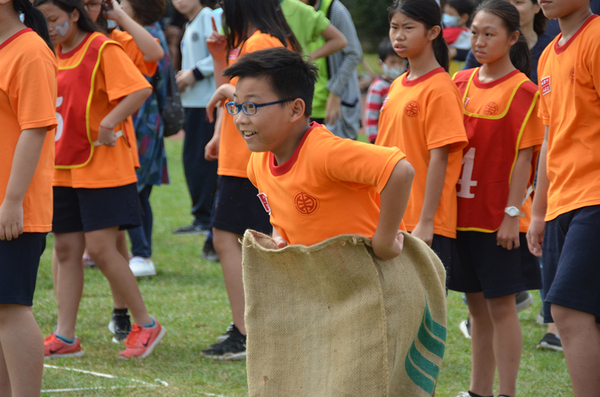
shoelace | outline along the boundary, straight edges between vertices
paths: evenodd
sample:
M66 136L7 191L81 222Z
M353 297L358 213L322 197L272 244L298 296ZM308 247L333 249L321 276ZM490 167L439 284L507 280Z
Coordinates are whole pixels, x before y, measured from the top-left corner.
M125 343L126 347L130 348L134 348L136 345L142 330L142 327L138 326L137 324L133 324L132 329L125 341Z
M45 337L44 342L54 342L57 338L55 334L53 333Z

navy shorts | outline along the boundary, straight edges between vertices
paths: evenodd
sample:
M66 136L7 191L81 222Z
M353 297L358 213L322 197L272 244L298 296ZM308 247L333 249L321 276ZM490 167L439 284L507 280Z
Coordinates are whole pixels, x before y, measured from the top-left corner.
M483 292L486 299L504 296L527 290L541 289L542 285L541 272L537 258L530 253L527 247L525 233L520 233L520 248L509 250L497 245L496 233L486 233L470 231L458 231L456 243L459 261L452 264L447 276L447 285L449 289L461 292L470 293Z
M53 233L88 232L118 226L120 230L133 228L141 225L141 212L136 183L118 187L93 189L62 187L53 187L54 200L53 227Z
M212 221L212 227L240 235L243 235L247 229L255 230L270 235L272 231L268 214L263 207L258 196L258 191L250 181L249 179L229 176L219 176L217 184L217 192L215 198L215 206Z
M550 310L550 304L554 304L595 315L597 323L600 323L600 205L577 209L566 213L546 223L543 244L543 273L545 302L544 303L544 322L553 322Z
M0 304L16 304L28 306L32 306L40 258L46 246L46 237L47 233L23 233L17 238L10 241L4 240L0 240Z
M456 247L456 240L445 236L434 234L431 248L435 252L442 262L447 272L450 268L453 262L458 262L458 255Z

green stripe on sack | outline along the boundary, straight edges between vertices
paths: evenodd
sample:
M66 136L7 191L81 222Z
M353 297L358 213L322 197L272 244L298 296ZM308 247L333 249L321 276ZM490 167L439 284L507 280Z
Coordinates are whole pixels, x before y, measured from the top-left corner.
M436 380L440 370L439 366L429 360L420 353L413 342L405 359L405 368L411 380L417 385L431 395L434 390ZM423 346L427 350L441 358L443 358L445 350L446 333L446 328L433 320L426 300L426 307L424 311L422 322L417 335L418 340ZM426 376L425 374L429 375L433 380Z
M415 349L414 342L407 356L406 355L405 362L405 369L407 373L410 378L414 383L425 391L430 395L432 395L435 387L435 382L429 378L416 368L410 358L410 352L413 348Z
M420 327L418 333L418 339L425 348L434 354L442 359L445 351L446 328L435 322L432 317L427 305L426 305L421 326ZM434 338L435 335L439 339Z

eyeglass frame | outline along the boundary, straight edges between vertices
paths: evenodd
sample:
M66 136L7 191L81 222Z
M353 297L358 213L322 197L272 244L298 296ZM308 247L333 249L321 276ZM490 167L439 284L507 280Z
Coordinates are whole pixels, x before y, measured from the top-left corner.
M237 103L233 101L230 101L225 104L226 109L229 114L234 116L238 114L242 111L245 115L250 116L256 115L258 108L267 106L277 104L294 101L296 98L291 99L286 99L272 102L257 104L253 102L249 102ZM256 112L252 114L248 114L242 105L251 104L256 108ZM238 111L236 113L232 113L229 109L229 104L233 104L238 107Z
M103 1L102 3L102 1L98 3L92 0L84 3L83 4L86 9L87 8L89 7L91 11L92 10L96 10L101 9Z

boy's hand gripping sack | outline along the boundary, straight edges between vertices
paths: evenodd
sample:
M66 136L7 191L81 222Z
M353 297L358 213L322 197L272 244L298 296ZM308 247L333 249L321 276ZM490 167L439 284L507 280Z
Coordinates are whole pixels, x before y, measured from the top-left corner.
M439 259L427 244L405 233L403 254L392 260L384 261L374 256L369 239L351 235L339 236L309 247L293 245L279 250L270 236L247 230L243 242L243 273L246 303L247 353L247 369L250 396L308 396L404 396L411 397L432 396L445 352L446 332L445 271Z

